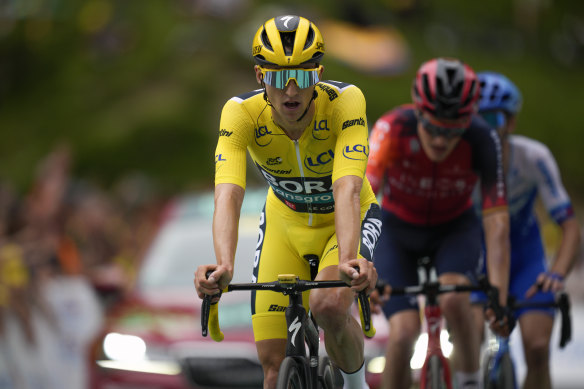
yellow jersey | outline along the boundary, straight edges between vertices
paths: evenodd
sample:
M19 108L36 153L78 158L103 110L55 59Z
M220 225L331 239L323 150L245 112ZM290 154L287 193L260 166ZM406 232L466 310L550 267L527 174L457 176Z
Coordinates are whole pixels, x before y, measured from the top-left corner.
M269 185L268 198L275 197L290 210L308 219L310 225L330 222L334 214L334 204L332 185L338 178L348 175L362 177L361 206L377 201L365 174L369 150L365 99L360 89L354 85L335 81L320 81L315 88L319 96L314 100L315 113L312 121L298 140L291 140L287 135L272 119L271 108L263 97L263 88L230 99L224 106L221 116L219 136L215 157L215 184L230 183L246 188L246 150Z

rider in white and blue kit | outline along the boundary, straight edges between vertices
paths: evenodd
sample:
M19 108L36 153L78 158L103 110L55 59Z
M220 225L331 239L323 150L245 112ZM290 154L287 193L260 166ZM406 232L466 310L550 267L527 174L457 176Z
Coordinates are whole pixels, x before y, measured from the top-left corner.
M511 264L509 286L509 295L516 299L532 298L543 301L553 299L553 292L563 289L564 280L573 267L580 244L580 229L569 197L562 183L559 170L555 160L549 149L542 143L524 136L510 134L515 130L517 116L522 104L521 91L506 77L496 72L483 72L477 74L481 85L481 96L479 102L479 114L494 128L498 130L503 150L503 163L506 178L508 206L510 215ZM527 369L527 373L523 388L551 388L551 381L549 367L549 346L553 324L553 310L540 309L520 309L515 316L520 326ZM559 225L562 231L562 238L554 257L547 260L535 210L535 201L538 196L553 221ZM542 292L537 291L537 284L542 285Z

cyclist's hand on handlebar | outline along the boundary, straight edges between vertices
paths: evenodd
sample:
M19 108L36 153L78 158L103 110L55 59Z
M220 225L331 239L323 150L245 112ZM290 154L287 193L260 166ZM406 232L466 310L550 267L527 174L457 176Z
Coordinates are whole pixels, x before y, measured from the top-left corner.
M382 312L382 306L389 300L391 293L391 286L384 281L378 278L375 289L371 292L370 296L371 312L378 314Z
M202 299L206 295L218 295L222 289L226 288L233 276L232 272L230 271L224 266L213 264L208 265L202 265L198 267L195 273L195 279L194 281L198 296ZM210 274L207 276L210 271Z
M339 265L339 273L340 279L346 282L355 292L360 292L364 289L368 295L374 289L377 281L377 272L372 262L370 262L363 258L359 258L351 260Z
M525 298L530 298L539 291L544 292L558 292L564 290L564 278L561 274L554 272L544 272L539 275L535 283L529 288L525 294Z
M506 307L499 307L503 311L497 315L494 309L489 307L485 310L485 314L491 330L496 334L500 336L506 337L510 336L511 332L513 329L515 322L512 312Z

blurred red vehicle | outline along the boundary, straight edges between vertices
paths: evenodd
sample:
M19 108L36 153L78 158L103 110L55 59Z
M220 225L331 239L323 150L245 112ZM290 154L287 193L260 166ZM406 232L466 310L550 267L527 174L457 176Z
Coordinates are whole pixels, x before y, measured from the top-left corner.
M196 294L193 282L193 275L197 265L214 262L211 224L213 209L213 193L183 196L173 202L142 264L135 289L111 309L103 332L95 344L91 362L92 389L105 389L246 388L263 388L263 373L258 360L252 331L249 293L230 293L223 296L219 308L220 324L226 338L218 343L201 336L200 311L201 301ZM233 282L250 282L256 245L259 217L265 198L265 190L247 190L242 210L237 251L236 270ZM384 319L376 316L373 321L379 332L374 339L366 342L367 361L370 368L367 376L372 389L379 386L379 356L383 354L384 338L387 333Z

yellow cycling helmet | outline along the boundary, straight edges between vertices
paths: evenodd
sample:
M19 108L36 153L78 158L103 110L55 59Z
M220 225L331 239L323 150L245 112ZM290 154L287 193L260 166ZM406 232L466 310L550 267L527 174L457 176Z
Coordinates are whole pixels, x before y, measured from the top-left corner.
M259 28L254 37L252 47L252 53L255 61L258 65L297 66L306 63L319 63L325 52L324 42L321 34L317 27L311 22L305 18L299 16L289 15L285 15L270 19Z

